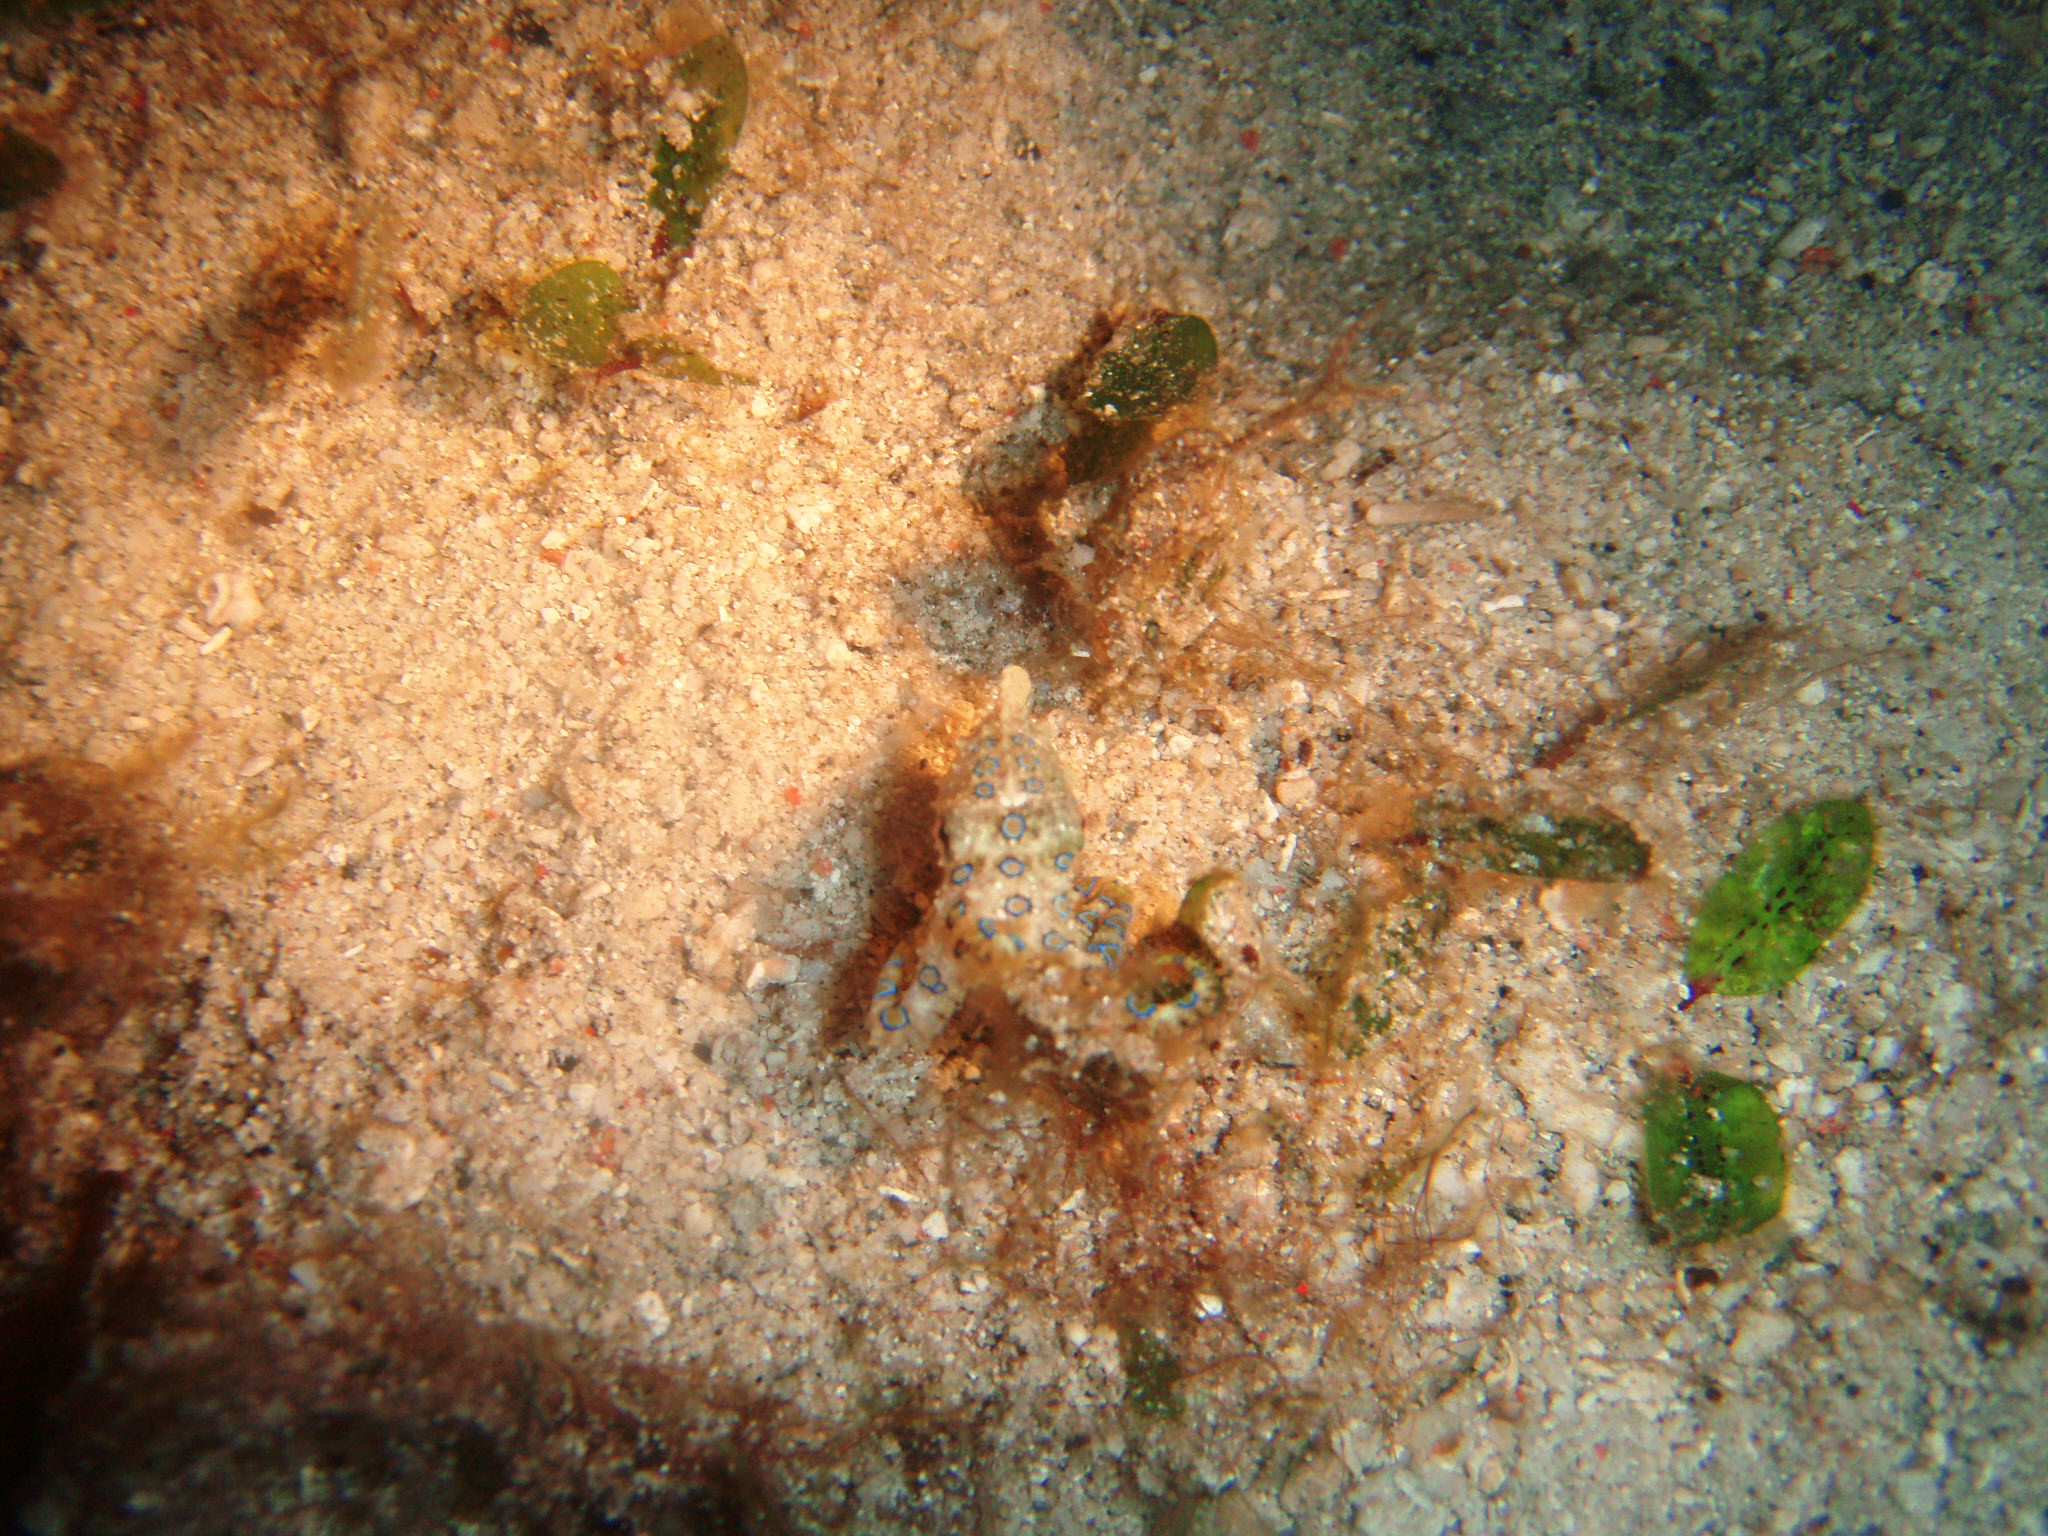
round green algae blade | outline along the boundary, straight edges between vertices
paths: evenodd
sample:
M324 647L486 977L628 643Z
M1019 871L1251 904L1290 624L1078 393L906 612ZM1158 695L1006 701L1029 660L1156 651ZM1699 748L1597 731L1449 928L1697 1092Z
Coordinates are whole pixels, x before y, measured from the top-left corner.
M522 339L547 361L565 368L599 368L617 358L621 347L617 316L631 309L620 274L603 262L588 260L568 264L539 279L527 291L515 322Z
M1778 1215L1785 1193L1785 1162L1779 1118L1758 1086L1721 1074L1705 1073L1686 1081L1667 1081L1657 1086L1644 1101L1645 1197L1653 1230L1666 1241L1687 1245L1751 1231Z
M1099 358L1082 404L1091 413L1122 421L1149 420L1193 398L1203 377L1217 366L1220 354L1214 330L1197 315L1168 314L1144 321Z
M1800 972L1855 909L1867 889L1875 858L1875 827L1868 807L1858 800L1829 800L1811 803L1777 819L1750 841L1705 895L1696 916L1684 963L1685 977L1694 994L1759 995L1777 990Z

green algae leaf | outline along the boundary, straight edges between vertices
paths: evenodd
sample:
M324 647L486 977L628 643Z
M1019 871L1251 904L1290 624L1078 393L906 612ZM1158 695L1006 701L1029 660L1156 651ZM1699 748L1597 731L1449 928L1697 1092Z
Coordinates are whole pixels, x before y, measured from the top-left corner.
M619 273L603 262L585 260L571 263L541 278L528 289L515 320L519 334L530 347L548 362L567 368L598 369L620 358L623 348L617 317L631 308Z
M1644 1195L1650 1225L1660 1240L1687 1245L1752 1231L1778 1214L1784 1199L1786 1176L1780 1120L1759 1087L1722 1074L1703 1073L1686 1080L1667 1080L1654 1087L1643 1103L1645 1159Z
M1684 972L1692 998L1712 992L1741 996L1761 995L1782 987L1804 968L1860 903L1869 882L1875 858L1875 828L1867 805L1857 800L1827 800L1806 805L1774 821L1746 845L1702 899L1685 957Z
M1216 337L1207 322L1194 315L1168 314L1145 320L1097 360L1082 403L1086 411L1113 421L1147 421L1193 399L1203 377L1216 368L1220 356Z
M670 248L687 255L705 215L713 189L729 170L731 152L737 141L748 109L750 85L744 57L729 35L719 33L695 44L674 66L670 88L688 94L695 104L687 111L688 138L681 146L657 131L648 200L663 222L663 232Z
M1119 1327L1120 1354L1126 1382L1126 1401L1135 1412L1146 1417L1179 1420L1186 1410L1181 1385L1184 1372L1180 1361L1165 1340L1149 1330L1130 1322Z
M647 370L661 377L714 386L750 385L757 382L753 377L721 369L702 353L668 337L654 337L642 341L639 346L639 360Z

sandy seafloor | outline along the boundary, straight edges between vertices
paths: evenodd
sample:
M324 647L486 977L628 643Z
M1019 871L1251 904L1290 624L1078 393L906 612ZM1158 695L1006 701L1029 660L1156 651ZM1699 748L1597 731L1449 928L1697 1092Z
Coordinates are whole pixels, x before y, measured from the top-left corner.
M2048 465L2048 27L2038 7L1917 5L746 4L721 12L752 66L753 111L693 253L655 253L643 175L660 93L652 10L536 1L524 7L140 4L7 34L0 116L60 152L66 186L0 219L6 482L0 489L0 721L10 862L55 833L24 785L82 784L111 808L87 844L140 890L8 1025L7 1310L13 1521L36 1536L106 1531L1999 1532L2048 1529L2042 1312ZM1088 821L1087 854L1158 928L1195 876L1228 868L1256 900L1265 972L1234 980L1221 1044L1162 1068L1139 1112L993 1087L966 1056L875 1047L847 1015L933 888L933 788L1009 661L1025 664ZM1228 568L1202 601L1132 590L1116 645L1082 665L962 486L1032 415L1099 311L1201 313L1224 353L1198 443L1219 444L1304 396L1284 428L1157 481L1147 514ZM1447 788L1487 805L1609 811L1653 848L1648 877L1618 889L1467 878L1391 1029L1355 1058L1332 1050L1329 1007L1374 902L1399 885L1406 808ZM1676 1006L1691 907L1746 835L1816 795L1865 797L1881 829L1870 896L1817 962L1779 995ZM1648 1241L1633 1192L1645 1074L1680 1059L1767 1083L1791 1151L1785 1212L1759 1233L1680 1253ZM539 273L587 257L623 273L644 328L679 336L754 384L560 374L519 351L506 318ZM1702 642L1726 653L1687 696L1624 722L1651 679ZM1369 509L1432 497L1472 503L1469 521L1387 527ZM163 990L107 957L161 923ZM1311 394L1348 332L1343 381Z

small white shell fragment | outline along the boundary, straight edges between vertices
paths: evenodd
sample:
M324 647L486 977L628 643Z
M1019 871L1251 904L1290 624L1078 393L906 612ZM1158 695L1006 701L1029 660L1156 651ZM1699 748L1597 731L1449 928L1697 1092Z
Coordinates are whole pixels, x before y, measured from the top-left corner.
M1798 690L1794 696L1797 702L1808 707L1819 705L1826 700L1828 691L1825 679L1814 679Z
M424 559L435 553L436 547L433 541L418 533L410 531L388 531L379 535L376 541L377 547L381 552L403 559Z
M1937 262L1928 261L1915 268L1907 282L1908 290L1925 305L1937 308L1946 303L1954 294L1960 282L1960 276L1958 272Z
M1092 1330L1088 1324L1076 1319L1070 1319L1064 1324L1063 1333L1069 1347L1078 1352L1086 1348L1092 1337Z
M203 621L210 628L244 629L262 615L263 605L250 578L244 573L222 571L209 576L200 585L198 593Z
M769 954L756 961L750 970L745 986L745 991L754 992L768 986L786 985L795 980L799 973L800 963L795 957L782 954Z
M223 625L200 646L199 655L210 656L222 650L232 638L234 633L232 627Z
M246 778L258 776L268 771L275 765L276 758L274 753L260 753L246 760L237 770L237 777Z
M942 1241L950 1235L950 1227L944 1211L935 1209L922 1222L919 1229L927 1239L934 1241Z
M1792 260L1819 241L1827 226L1827 218L1817 215L1810 215L1799 220L1780 238L1774 249L1774 255L1781 260Z
M1372 502L1365 505L1365 521L1373 527L1404 527L1472 521L1488 515L1489 509L1480 503L1466 498L1446 496L1404 501Z
M1289 810L1297 811L1313 803L1317 795L1317 785L1308 773L1296 770L1281 777L1276 783L1272 792L1274 800Z
M633 1310L647 1328L651 1337L657 1339L663 1337L671 1328L671 1315L663 1298L654 1290L646 1290L636 1296L633 1303Z
M1364 458L1364 448L1356 440L1346 439L1339 443L1320 473L1320 477L1325 483L1335 484L1349 477Z
M1223 1299L1211 1293L1201 1292L1194 1297L1194 1310L1197 1317L1203 1319L1212 1319L1224 1315L1225 1307Z
M1745 1309L1739 1320L1730 1353L1737 1365L1756 1366L1774 1357L1793 1341L1797 1331L1795 1322L1783 1312L1762 1304L1756 1304Z

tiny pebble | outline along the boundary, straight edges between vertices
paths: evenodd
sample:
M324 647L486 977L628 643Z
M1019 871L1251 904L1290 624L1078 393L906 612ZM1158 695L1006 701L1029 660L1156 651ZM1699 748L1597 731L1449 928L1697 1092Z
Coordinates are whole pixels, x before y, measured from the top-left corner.
M647 1290L637 1294L632 1307L647 1328L651 1337L658 1339L664 1336L671 1328L671 1317L664 1299L655 1291Z
M1757 1305L1744 1310L1730 1351L1737 1364L1748 1366L1760 1364L1774 1357L1792 1341L1796 1334L1796 1325L1790 1317L1776 1308Z
M1281 777L1275 785L1272 797L1285 808L1297 811L1313 803L1317 795L1317 787L1313 779L1307 773L1296 771Z
M751 968L745 986L746 991L753 992L769 986L787 985L798 977L801 963L794 957L781 954L770 954L757 960Z
M1819 241L1827 226L1827 218L1817 215L1809 215L1796 222L1776 243L1774 254L1781 260L1792 260Z

